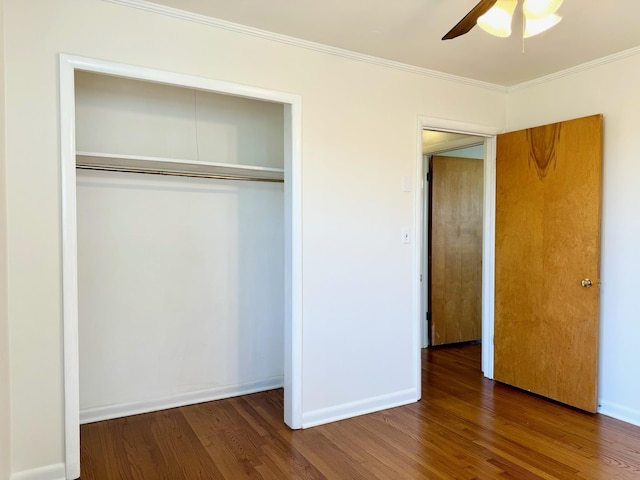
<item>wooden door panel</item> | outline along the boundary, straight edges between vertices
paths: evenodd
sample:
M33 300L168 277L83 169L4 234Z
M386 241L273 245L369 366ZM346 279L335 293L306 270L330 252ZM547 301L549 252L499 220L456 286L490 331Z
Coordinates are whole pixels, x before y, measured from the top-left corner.
M510 133L498 136L496 175L496 249L494 363L495 379L589 411L595 411L597 404L597 366L598 358L600 223L601 205L602 115L583 118ZM581 280L590 278L595 286L588 288L581 287Z
M478 159L433 156L431 170L431 256L430 279L431 345L440 345L481 339L482 231L483 161Z

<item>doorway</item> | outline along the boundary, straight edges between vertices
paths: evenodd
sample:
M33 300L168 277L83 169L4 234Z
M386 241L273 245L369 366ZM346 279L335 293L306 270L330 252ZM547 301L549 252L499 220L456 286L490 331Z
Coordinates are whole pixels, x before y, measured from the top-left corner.
M282 104L284 113L284 282L284 421L291 429L301 428L301 321L301 171L300 167L301 101L300 96L197 77L62 54L60 58L61 166L62 216L61 222L63 259L64 389L65 455L66 479L74 479L80 477L79 394L77 237L75 110L75 71L82 71L187 88Z
M505 380L502 371L504 365L513 365L513 355L506 362L502 361L494 366L494 329L497 338L500 333L497 344L501 350L495 349L501 356L495 355L496 360L503 359L502 352L504 344L504 286L510 286L509 278L518 279L518 271L523 268L521 259L529 259L532 253L539 255L549 254L558 256L562 261L546 262L557 269L547 277L554 281L560 278L568 278L568 283L564 290L556 288L552 291L570 291L581 295L579 302L565 302L569 295L554 295L555 299L560 301L573 313L578 312L576 305L582 306L587 305L583 297L593 283L590 279L598 276L598 227L593 228L594 223L583 221L583 216L576 214L577 209L574 205L594 205L594 209L587 213L591 219L599 220L599 193L601 161L602 115L592 116L539 126L499 135L497 131L472 125L437 119L419 119L420 135L423 129L466 134L478 134L485 137L486 154L485 154L483 211L484 215L483 235L482 302L482 335L485 340L482 345L482 370L485 376L490 379L495 378L502 381L571 405L578 405L552 392L545 392L541 389L535 390L531 387L519 385L512 379ZM505 243L504 208L500 209L502 217L497 217L496 208L497 187L496 183L497 142L500 136L500 188L501 202L511 206L522 201L523 187L504 175L505 166L523 173L522 177L533 174L535 186L546 195L546 190L542 189L549 165L561 172L550 182L559 194L552 195L545 213L569 212L569 219L550 219L549 224L557 228L550 233L561 232L557 235L583 240L586 245L581 244L576 248L577 242L556 242L557 245L566 245L578 251L589 251L589 266L569 270L567 262L563 259L577 258L554 246L546 249L536 246L512 255L512 264L516 268L510 277L504 277L504 269L500 271L500 322L497 329L493 313L498 307L496 303L496 259L501 259L505 249L498 247ZM537 374L538 378L549 379L554 387L573 384L564 380L563 374L569 375L575 381L575 372L579 370L588 373L588 379L579 383L596 385L593 366L598 364L594 359L594 355L584 356L571 355L567 345L571 343L579 348L588 343L592 347L587 350L597 356L597 321L592 323L589 317L591 327L586 329L586 335L579 337L568 327L569 321L556 321L536 322L548 327L544 332L547 337L560 338L560 346L554 351L564 353L564 357L554 354L547 357L560 374L556 375ZM579 407L589 411L595 411L597 397L593 389L588 391L589 405ZM523 152L518 151L518 158L514 154L514 150L505 139L519 138L519 145L524 145ZM521 334L511 334L512 343L515 347L517 354L521 355ZM577 219L588 232L581 237L576 234L576 230L570 220ZM568 317L570 322L576 323L582 327L587 317L573 314ZM512 212L511 218L517 218L522 222L530 222L530 217L520 211ZM511 229L511 242L516 237L524 239L532 236L522 234L522 229L518 230ZM591 306L596 305L591 316L597 320L597 296L591 295ZM527 359L536 364L540 349L534 349ZM582 201L583 192L594 193L595 200ZM585 182L575 183L584 176L591 182L592 188L584 188ZM525 276L522 282L525 291L529 288L530 280L529 276ZM496 219L500 220L500 243L497 242ZM504 190L508 191L515 197L508 201L504 200ZM562 181L567 178L573 181L571 188L566 187ZM424 162L419 160L418 172L422 175ZM511 293L510 297L520 303L521 296ZM544 336L530 329L529 334L536 335L544 340ZM534 300L534 310L546 311L539 308L539 302ZM560 162L561 157L565 171L561 171L557 166ZM569 332L570 341L560 336L565 332ZM572 360L579 358L587 361L580 364ZM515 363L520 367L524 363L519 360ZM545 152L546 157L542 157L538 152ZM563 136L557 135L563 128ZM585 138L593 141L585 144ZM550 241L554 241L553 235L549 235ZM545 215L545 220L553 217ZM555 151L560 152L557 159ZM500 258L496 255L497 251L501 254ZM580 260L588 255L581 255ZM525 268L528 272L532 268ZM554 312L558 309L549 309ZM571 387L570 391L577 390Z
M450 134L457 134L466 137L476 137L484 143L483 188L482 211L483 209L482 242L482 293L481 297L482 307L482 338L486 340L493 338L494 277L495 213L495 155L497 128L482 125L430 117L418 117L418 139L417 178L422 179L422 189L416 189L416 223L417 227L416 244L419 249L417 256L417 266L420 273L416 280L417 325L420 330L423 348L428 346L427 325L427 304L429 279L427 265L427 238L426 231L428 206L426 191L426 167L423 142L423 134L425 130ZM485 377L493 379L493 343L485 340L482 344L482 371ZM456 145L459 149L462 145Z
M428 282L426 288L427 304L427 341L429 346L439 346L460 343L481 341L482 217L484 138L475 136L425 130L423 136L428 188L425 189L426 218L426 275Z

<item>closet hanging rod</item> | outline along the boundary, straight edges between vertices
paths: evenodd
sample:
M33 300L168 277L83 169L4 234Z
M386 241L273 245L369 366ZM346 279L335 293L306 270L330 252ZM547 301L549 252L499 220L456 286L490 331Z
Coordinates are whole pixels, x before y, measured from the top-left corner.
M112 172L133 173L186 177L200 178L217 179L244 181L269 182L276 183L283 183L285 179L275 178L270 178L234 175L218 174L179 172L168 171L121 167L117 167L90 165L85 165L77 164L75 168L85 170L108 171Z

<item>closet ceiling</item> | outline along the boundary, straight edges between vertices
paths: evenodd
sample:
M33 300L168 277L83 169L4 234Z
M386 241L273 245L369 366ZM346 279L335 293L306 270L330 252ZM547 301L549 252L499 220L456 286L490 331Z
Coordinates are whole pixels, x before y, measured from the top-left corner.
M437 71L505 86L511 86L626 50L640 45L640 0L565 0L558 13L564 18L557 27L525 41L525 54L522 53L521 27L516 14L514 21L513 35L507 39L493 37L476 27L468 34L453 40L441 41L442 36L476 4L477 0L313 0L154 0L159 4L264 30Z

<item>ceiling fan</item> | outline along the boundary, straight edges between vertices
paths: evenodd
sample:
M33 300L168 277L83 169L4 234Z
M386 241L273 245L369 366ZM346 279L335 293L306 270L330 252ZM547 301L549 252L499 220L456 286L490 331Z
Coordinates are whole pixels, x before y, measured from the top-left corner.
M495 36L502 37L508 37L511 33L511 25L514 13L519 0L481 0L478 4L444 36L442 40L452 39L468 33L476 24L485 31ZM556 12L564 0L523 0L522 4L523 22L523 38L528 38L543 32L559 23L561 18Z

